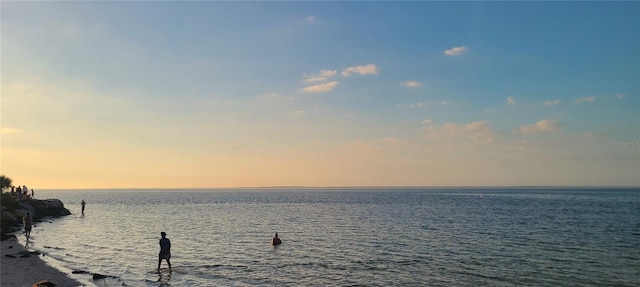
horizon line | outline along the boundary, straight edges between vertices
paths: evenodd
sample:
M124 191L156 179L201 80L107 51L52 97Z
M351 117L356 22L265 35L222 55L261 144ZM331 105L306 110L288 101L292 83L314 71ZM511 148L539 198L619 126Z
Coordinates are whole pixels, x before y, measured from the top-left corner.
M79 187L67 188L63 187L49 188L38 188L41 190L60 190L64 189L69 190L153 190L198 190L207 189L211 190L216 189L274 189L278 188L287 189L321 189L323 188L328 189L353 188L351 189L371 188L376 189L393 188L416 189L424 188L429 189L444 188L448 189L455 188L469 189L492 188L620 188L629 189L640 188L640 186L626 185L620 185L616 186L612 185L462 185L458 186L454 185L427 185L423 186L403 185L370 185L372 186L362 185L334 186L308 186L286 185L280 186L246 186L224 187Z

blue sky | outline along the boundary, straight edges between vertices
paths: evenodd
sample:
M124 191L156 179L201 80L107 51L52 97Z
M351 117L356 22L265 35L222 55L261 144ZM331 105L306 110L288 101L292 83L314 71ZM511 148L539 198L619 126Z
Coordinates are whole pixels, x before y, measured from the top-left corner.
M640 185L640 30L640 3L634 2L85 2L1 2L2 107L2 173L18 181L42 187L212 187L275 185L342 186L359 185Z

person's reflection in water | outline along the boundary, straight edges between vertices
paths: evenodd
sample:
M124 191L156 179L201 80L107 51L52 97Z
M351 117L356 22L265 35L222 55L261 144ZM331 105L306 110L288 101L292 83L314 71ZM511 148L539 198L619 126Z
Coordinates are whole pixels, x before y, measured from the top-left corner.
M159 277L157 281L156 282L160 284L157 286L164 286L168 287L171 286L169 282L170 281L172 272L170 271L168 272L159 272Z

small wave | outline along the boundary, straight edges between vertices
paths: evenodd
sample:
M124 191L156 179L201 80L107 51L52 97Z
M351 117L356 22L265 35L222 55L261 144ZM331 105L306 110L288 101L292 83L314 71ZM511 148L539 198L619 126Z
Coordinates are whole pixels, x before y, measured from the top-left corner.
M420 228L424 230L438 230L437 228L426 225L422 225Z

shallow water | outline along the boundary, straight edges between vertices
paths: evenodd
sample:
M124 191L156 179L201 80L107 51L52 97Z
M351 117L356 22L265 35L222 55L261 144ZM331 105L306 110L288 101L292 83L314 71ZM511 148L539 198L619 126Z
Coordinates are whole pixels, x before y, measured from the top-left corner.
M241 189L219 190L105 190L41 191L36 194L39 198L60 198L73 214L67 217L37 224L32 234L32 247L45 253L61 268L86 271L114 276L105 280L91 281L86 274L74 276L100 286L419 286L640 286L640 189L355 189ZM172 242L173 272L156 273L159 231L165 231ZM274 232L279 233L284 243L275 248L268 243ZM86 214L80 215L80 202L84 198L87 202Z

